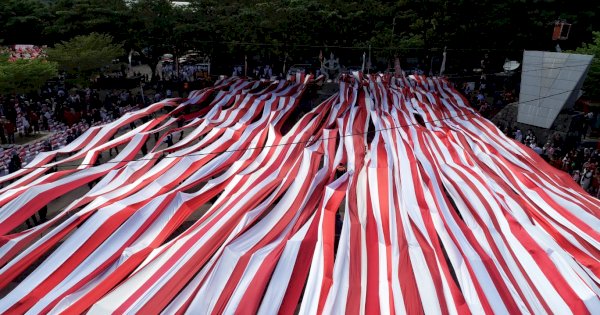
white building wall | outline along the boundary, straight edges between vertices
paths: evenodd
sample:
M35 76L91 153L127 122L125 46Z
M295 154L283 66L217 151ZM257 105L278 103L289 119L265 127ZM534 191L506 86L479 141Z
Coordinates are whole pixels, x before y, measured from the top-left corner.
M536 51L525 51L523 57L520 95L517 121L523 123L545 128L550 128L557 116L563 108L572 107L578 96L593 56L576 54Z

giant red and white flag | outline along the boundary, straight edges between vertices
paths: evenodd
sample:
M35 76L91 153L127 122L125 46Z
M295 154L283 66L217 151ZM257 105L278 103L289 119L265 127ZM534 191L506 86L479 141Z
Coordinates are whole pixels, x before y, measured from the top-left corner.
M143 314L277 314L515 314L519 313L594 314L600 313L600 202L581 189L568 175L547 165L534 151L504 136L493 124L471 109L466 100L442 78L420 76L362 75L342 76L339 92L301 116L300 103L312 78L306 75L293 81L252 81L238 78L221 80L213 87L191 93L188 99L170 99L127 114L112 123L92 128L64 148L40 154L25 168L0 180L6 184L0 191L0 286L4 293L0 302L0 314L138 313ZM24 230L24 221L46 205L52 210L49 222ZM99 155L119 146L119 154L101 164L95 163ZM176 140L183 130L183 137L168 148L162 141L172 134ZM123 133L118 130L143 119L136 129ZM56 200L70 199L65 208L55 209ZM142 155L142 147L153 142L156 133L159 140Z

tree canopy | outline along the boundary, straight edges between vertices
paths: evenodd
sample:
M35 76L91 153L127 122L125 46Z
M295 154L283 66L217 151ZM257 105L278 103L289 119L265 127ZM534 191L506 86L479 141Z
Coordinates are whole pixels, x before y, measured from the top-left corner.
M36 43L49 39L57 41L94 32L110 34L118 40L140 41L141 35L150 35L149 41L158 44L184 39L194 42L222 41L256 42L264 44L361 46L371 41L375 46L401 45L404 40L419 38L425 47L456 47L533 49L546 47L550 40L552 22L559 17L573 24L571 39L565 45L575 48L582 42L591 40L591 32L599 28L600 2L584 0L526 1L521 0L495 1L489 0L473 1L459 0L401 1L367 0L363 1L273 0L269 1L227 0L190 0L188 7L174 7L169 0L7 0L0 4L0 23L5 43L12 44L27 35ZM24 34L23 27L37 29L31 34ZM391 32L394 17L396 22L393 39Z
M572 24L569 40L559 42L564 50L577 48L584 42L592 42L592 32L600 30L600 2L584 0L558 0L550 1L516 0L497 1L489 0L472 1L462 0L397 1L379 0L350 1L344 0L190 0L187 7L173 6L170 0L7 0L0 2L0 38L4 45L23 43L52 45L79 35L86 35L93 32L109 34L118 42L123 41L125 50L136 49L149 64L155 64L163 53L181 54L190 49L200 50L212 56L215 65L242 62L245 55L272 62L287 57L294 62L299 63L318 56L320 49L327 56L331 50L346 63L359 64L363 52L371 46L374 59L388 59L395 54L423 58L433 55L440 55L443 48L448 47L448 72L465 67L471 62L478 63L483 52L489 52L492 58L502 61L506 58L520 59L524 50L553 50L557 43L551 39L554 20L561 18Z
M115 59L123 55L124 52L121 44L114 44L112 36L106 34L92 33L91 34L77 36L68 41L56 44L54 48L50 48L47 52L49 60L57 62L61 70L65 71L81 80L89 79L91 75L102 67L108 65Z
M594 55L592 62L588 71L588 73L583 89L586 96L592 98L596 99L600 98L600 32L594 32L594 40L590 43L585 43L574 51L578 53L590 55Z
M5 94L28 93L36 91L43 86L46 81L57 76L58 72L58 68L56 63L47 61L42 59L20 59L13 61L8 61L8 56L0 56L0 94Z
M118 40L124 40L129 32L129 26L130 12L124 1L120 0L58 0L52 2L50 6L51 18L51 22L44 30L44 36L53 42L48 43L48 45L62 40L66 40L78 35L86 35L94 32L109 34Z
M0 44L44 44L43 33L45 28L49 26L49 22L53 19L48 10L48 6L45 2L37 0L5 0L0 2Z

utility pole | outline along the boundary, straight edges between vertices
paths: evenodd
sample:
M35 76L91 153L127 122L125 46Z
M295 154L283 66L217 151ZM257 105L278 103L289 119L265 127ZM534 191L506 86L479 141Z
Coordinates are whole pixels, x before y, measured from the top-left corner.
M390 69L391 65L390 66L390 61L392 57L392 46L394 37L395 25L396 17L394 17L393 20L392 27L392 31L390 39L389 50L390 58L388 61L388 67L386 68Z
M392 26L392 31L390 41L390 49L391 47L393 42L395 27L396 16L395 18L394 16Z
M369 52L367 66L367 73L370 73L371 65L371 45L369 42L368 50L369 48Z

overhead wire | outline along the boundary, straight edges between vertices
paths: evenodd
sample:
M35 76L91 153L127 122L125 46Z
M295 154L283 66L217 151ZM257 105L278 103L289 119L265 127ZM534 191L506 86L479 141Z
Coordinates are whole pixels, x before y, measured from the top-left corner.
M140 161L148 161L162 159L177 158L189 156L217 155L220 154L242 151L246 151L269 148L281 146L293 145L311 143L315 141L349 137L369 134L389 130L402 128L419 125L419 123L411 123L413 124L408 124L391 127L358 133L347 134L330 137L283 143L270 145L266 145L249 148L225 150L214 152L201 152L189 153L181 155L171 155L148 158L143 158L127 160L110 160L103 163L103 164L112 163L122 163ZM51 166L22 167L21 169L46 169L60 166L62 168L94 165L94 163L83 163L79 164L66 164ZM461 117L466 117L475 116L478 112L474 112L469 114L463 114L432 120L422 122L428 124ZM567 93L573 92L575 90L569 90L529 100L528 101L518 102L518 104L523 104L533 102L544 99L549 98Z
M589 63L585 63L587 64L568 65L564 66L552 67L546 67L526 70L514 71L514 73L524 73L540 71L549 70L568 68L580 67L589 65ZM467 75L445 74L444 73L444 77L446 77L449 79L454 79L467 78L487 76L507 76L501 73L492 73L486 74L482 73L482 74Z
M361 49L384 50L388 50L392 49L399 50L422 51L429 51L433 52L438 51L444 51L440 48L429 48L407 47L400 48L395 46L354 46L332 45L323 44L319 45L313 44L304 44L282 43L249 42L245 41L225 41L203 40L196 40L195 43L212 44L234 45L247 46L280 47L309 48L332 49L330 48L341 49L355 49L353 50ZM446 48L447 51L481 51L485 52L494 51L525 51L522 49L513 49L507 48L503 49L499 48Z

